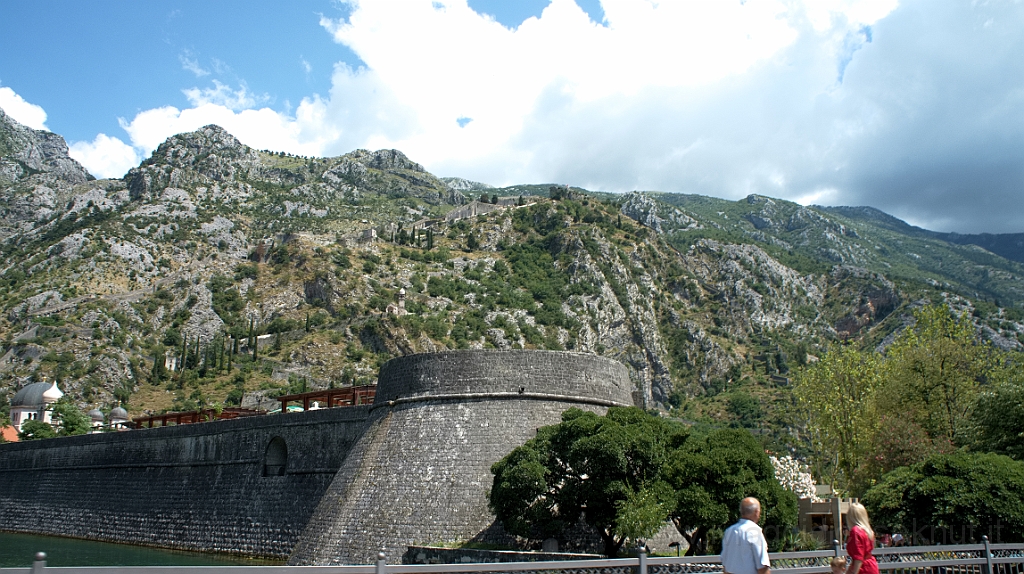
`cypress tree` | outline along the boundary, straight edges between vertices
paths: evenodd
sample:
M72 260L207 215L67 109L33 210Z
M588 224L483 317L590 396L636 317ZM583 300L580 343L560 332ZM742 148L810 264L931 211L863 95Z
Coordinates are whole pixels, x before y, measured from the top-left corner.
M164 348L158 344L154 350L154 361L152 375L154 381L162 381L166 375L166 370L164 362Z
M182 339L182 343L181 362L180 366L179 371L184 371L187 367L188 351L187 340L184 336Z

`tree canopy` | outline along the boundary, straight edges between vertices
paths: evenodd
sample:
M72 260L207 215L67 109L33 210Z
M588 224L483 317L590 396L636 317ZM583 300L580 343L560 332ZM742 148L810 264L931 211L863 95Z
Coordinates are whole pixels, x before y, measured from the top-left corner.
M882 375L878 357L871 353L863 353L848 345L844 345L832 349L821 361L806 370L798 377L794 391L797 401L797 407L806 422L815 464L815 474L833 485L853 483L859 465L866 459L877 422L875 395L882 382Z
M1024 384L1018 381L1006 381L980 393L971 414L970 427L967 432L967 440L970 447L975 450L1003 454L1018 460L1024 460Z
M911 544L956 543L978 542L983 534L995 543L1024 542L1024 463L997 454L957 452L959 453L934 455L915 465L899 468L885 475L882 481L864 495L863 502L870 512L873 524L891 528L912 536Z
M605 417L573 408L564 413L560 424L542 428L535 437L491 467L495 478L490 493L490 507L509 533L533 539L564 538L568 529L583 519L601 535L607 556L615 557L625 540L642 540L655 534L670 517L680 530L698 529L691 539L691 553L708 551L708 537L738 517L738 504L744 496L758 496L764 504L766 524L791 525L796 519L796 496L783 490L774 477L773 467L761 444L745 429L716 430L702 437L694 436L686 426L650 415L637 408L611 408Z
M687 433L684 427L651 416L636 408L611 408L605 417L574 408L563 412L561 424L541 428L535 437L493 465L494 482L490 494L490 507L510 533L529 538L560 537L581 518L601 535L607 556L616 556L626 538L652 535L664 523L672 504L671 494L659 477L669 449L685 440Z
M53 417L58 424L58 436L70 436L84 434L88 433L91 428L91 419L85 414L69 399L63 397L51 407Z
M900 466L916 463L934 454L951 452L955 446L969 446L973 440L978 447L1010 449L1016 422L1004 422L1004 417L1019 420L1010 405L995 405L984 391L995 383L1012 379L1014 370L1008 354L981 340L968 316L955 314L947 305L926 306L914 312L915 324L899 333L884 354L872 350L861 351L846 343L832 348L818 363L809 366L798 375L794 391L798 416L805 424L812 452L815 474L838 490L857 495L877 483L882 474ZM1012 385L993 390L1004 399L1012 398ZM983 399L981 414L973 413Z
M996 373L1002 365L1002 354L979 338L974 324L965 316L955 316L947 306L928 306L915 313L916 325L904 331L886 352L885 377L888 383L885 387L883 398L890 411L900 413L905 420L912 420L923 427L932 438L944 437L951 442L961 439L981 384L985 381L998 377Z
M665 479L675 492L676 500L675 509L669 514L676 527L689 543L688 555L701 554L713 549L717 551L720 543L722 527L739 520L739 501L748 496L756 497L762 504L762 517L767 537L775 540L797 521L797 502L795 494L782 488L775 476L773 466L761 443L745 429L722 429L713 431L704 437L693 437L672 453L664 470Z
M29 420L21 423L21 429L18 434L18 440L23 441L58 437L56 430L50 424L37 420Z

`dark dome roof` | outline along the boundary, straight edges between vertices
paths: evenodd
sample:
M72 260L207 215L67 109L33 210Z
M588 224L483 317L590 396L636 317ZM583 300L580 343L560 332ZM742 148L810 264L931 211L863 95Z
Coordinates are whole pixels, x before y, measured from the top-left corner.
M116 418L124 420L128 420L128 412L122 407L118 406L110 411L110 417L112 420Z
M92 421L101 422L104 420L104 416L102 412L98 408L94 408L87 413L89 417L90 417Z
M11 400L11 407L26 406L40 406L44 404L43 398L43 394L52 387L52 383L42 382L37 382L24 387L17 392Z

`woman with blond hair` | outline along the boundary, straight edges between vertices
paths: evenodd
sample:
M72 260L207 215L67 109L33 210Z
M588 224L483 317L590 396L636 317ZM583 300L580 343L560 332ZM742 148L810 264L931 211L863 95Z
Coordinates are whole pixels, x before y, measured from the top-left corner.
M872 553L874 546L874 533L869 521L867 511L861 503L850 503L847 515L847 523L849 527L849 533L846 543L846 551L851 560L845 574L879 574L878 564Z

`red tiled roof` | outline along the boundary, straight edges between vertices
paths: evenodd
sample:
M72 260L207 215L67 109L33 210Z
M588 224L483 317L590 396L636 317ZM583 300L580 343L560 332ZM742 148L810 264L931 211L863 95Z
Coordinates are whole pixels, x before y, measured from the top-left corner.
M11 426L0 427L0 433L6 441L11 442L18 442L18 433L15 427Z

